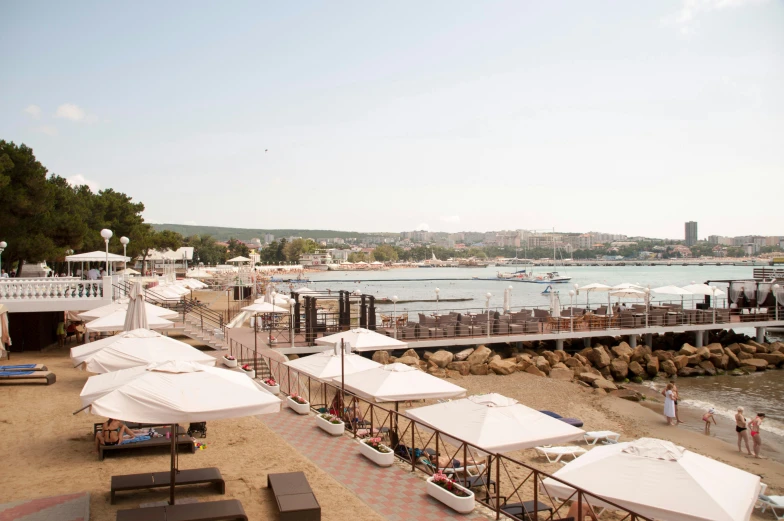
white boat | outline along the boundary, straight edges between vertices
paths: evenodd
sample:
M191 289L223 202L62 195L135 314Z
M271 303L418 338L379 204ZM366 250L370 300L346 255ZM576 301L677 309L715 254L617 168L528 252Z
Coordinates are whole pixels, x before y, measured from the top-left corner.
M513 273L507 272L497 272L498 280L521 282L548 284L566 283L570 281L571 277L565 276L556 271L546 273L537 275L531 270L519 270Z

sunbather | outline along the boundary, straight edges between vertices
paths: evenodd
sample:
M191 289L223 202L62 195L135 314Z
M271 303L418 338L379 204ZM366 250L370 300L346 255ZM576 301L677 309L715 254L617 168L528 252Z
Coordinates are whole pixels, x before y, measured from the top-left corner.
M598 518L592 508L587 502L583 501L574 500L567 514L566 518L571 518L577 521L584 521L585 519L589 519L592 521L598 521ZM581 503L581 510L582 508L583 519L578 519L578 507Z
M122 440L124 435L126 434L132 438L136 436L124 423L116 419L109 418L102 426L102 430L96 433L95 440L95 452L98 452L101 445L110 446L119 444Z

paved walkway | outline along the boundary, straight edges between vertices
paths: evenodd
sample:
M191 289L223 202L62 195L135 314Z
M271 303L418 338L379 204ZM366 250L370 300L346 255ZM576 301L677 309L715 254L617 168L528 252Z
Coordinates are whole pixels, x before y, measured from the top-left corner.
M285 406L279 414L259 416L261 420L320 468L346 487L383 517L391 521L431 521L435 519L484 520L488 518L476 512L468 515L458 514L427 495L424 480L394 465L386 468L378 467L360 454L355 440L347 436L335 437L328 435L316 426L313 413L306 416L296 414Z
M89 492L73 494L33 499L0 504L0 521L89 521Z

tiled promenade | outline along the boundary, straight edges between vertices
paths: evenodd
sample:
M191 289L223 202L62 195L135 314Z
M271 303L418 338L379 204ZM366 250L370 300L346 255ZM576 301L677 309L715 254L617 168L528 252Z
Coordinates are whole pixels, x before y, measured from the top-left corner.
M89 493L77 493L67 495L33 499L0 504L0 521L89 521Z
M328 435L316 426L313 413L306 416L296 414L288 408L283 408L279 414L259 416L261 420L320 468L354 493L364 502L383 517L391 521L431 521L435 519L483 520L488 518L475 512L468 515L460 515L427 495L424 480L394 465L386 468L378 467L360 454L356 441L347 436L335 437Z

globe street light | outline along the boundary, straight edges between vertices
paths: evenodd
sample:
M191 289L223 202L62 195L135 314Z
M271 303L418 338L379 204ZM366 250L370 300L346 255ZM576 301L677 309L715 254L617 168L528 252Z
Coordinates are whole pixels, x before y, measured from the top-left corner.
M0 268L2 268L2 253L7 246L7 243L4 241L0 241Z
M109 275L110 270L108 256L108 249L109 241L114 233L110 229L101 229L100 235L104 238L105 242L106 262L106 274Z
M436 315L438 315L439 309L439 296L440 290L439 288L435 288L436 300Z
M393 311L394 333L394 338L397 339L397 335L396 308L396 304L399 299L396 295L393 295L390 300L392 301L393 305Z
M127 246L131 240L127 237L124 236L120 238L120 241L123 246L123 257L127 257L126 253L127 249ZM123 272L124 278L127 274L126 275L127 268L127 262L125 258L124 261L124 265Z

